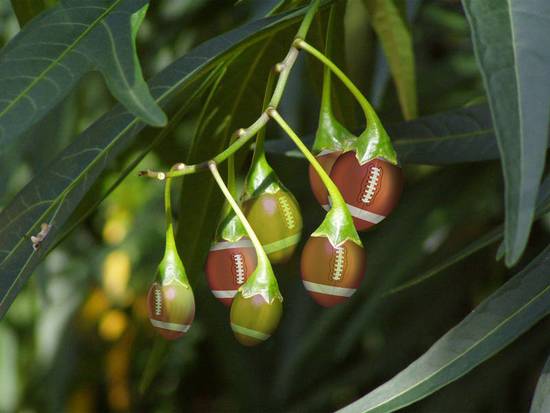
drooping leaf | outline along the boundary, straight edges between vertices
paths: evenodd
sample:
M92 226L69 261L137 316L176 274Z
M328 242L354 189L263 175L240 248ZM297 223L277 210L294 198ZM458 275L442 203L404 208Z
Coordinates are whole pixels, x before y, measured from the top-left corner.
M550 33L550 2L542 0L508 1L492 0L482 1L462 0L471 29L475 53L487 93L499 146L505 183L505 204L506 208L505 235L506 265L510 266L518 261L526 245L532 224L538 187L544 167L546 149L548 142L548 124L550 109L550 50L547 43Z
M109 161L129 145L145 124L125 110L119 105L96 122L63 151L55 160L28 184L0 214L0 317L4 314L33 269L40 263L68 218ZM160 106L167 107L176 96L183 99L191 93L199 80L233 53L237 53L277 31L281 30L296 21L306 10L300 9L294 12L253 22L206 42L176 61L150 81L152 92ZM52 224L49 234L38 251L33 251L29 236L39 233L42 222Z
M536 387L535 392L531 406L530 413L544 413L550 411L550 356L546 362L541 373L539 380Z
M138 29L145 16L148 5L147 0L65 0L30 22L0 53L0 144L4 147L37 122L69 92L83 75L92 70L100 70L111 92L127 109L151 125L162 126L166 123L166 117L151 95L142 75L136 51L135 41Z
M48 8L54 6L59 0L11 0L12 7L16 15L20 25L22 27L29 21L36 16Z
M364 0L374 29L378 35L389 64L390 70L393 76L396 86L400 104L405 119L414 119L417 115L417 104L416 79L413 44L411 34L404 18L393 0Z
M423 398L462 376L512 342L544 317L550 313L550 245L521 272L516 275L485 300L461 322L441 338L422 356L390 380L340 411L345 412L392 412Z

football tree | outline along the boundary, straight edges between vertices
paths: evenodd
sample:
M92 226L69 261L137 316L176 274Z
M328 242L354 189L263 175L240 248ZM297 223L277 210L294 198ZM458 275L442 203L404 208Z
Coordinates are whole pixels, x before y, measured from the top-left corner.
M338 407L350 412L393 412L418 401L455 381L509 345L546 317L550 309L550 248L543 234L530 242L531 229L550 209L550 177L544 178L550 108L550 52L544 43L550 34L550 4L545 0L508 1L462 1L485 97L419 118L419 108L431 108L419 92L412 29L423 1L371 0L252 1L256 14L232 30L208 36L146 81L142 72L138 35L149 11L148 0L11 1L22 30L0 50L0 138L7 182L17 165L19 152L52 153L0 211L0 317L4 316L39 264L91 219L119 186L137 180L141 188L163 187L165 245L149 244L150 253L162 256L156 272L140 282L139 293L144 296L151 331L143 343L155 341L140 388L143 394L159 371L169 342L191 340L196 318L220 351L240 344L257 349L237 349L231 367L252 368L246 352L255 356L289 335L273 380L272 409ZM475 253L497 242L500 270L510 276L482 295L471 312L407 366L400 363L395 376L360 397L358 390L338 401L322 401L311 385L334 381L364 383L374 360L357 368L342 362L360 346L378 311L403 315L399 325L409 335L419 329L395 297L421 292L418 287L443 279L452 269L464 268ZM64 141L50 135L49 122L71 103L92 72L98 72L116 104L90 120L79 134ZM347 42L351 11L359 3L374 34L367 43ZM370 87L363 74L354 73L349 54L373 49ZM530 407L533 412L548 411L550 399L545 367ZM486 186L488 173L479 167L497 160L504 179L502 193ZM490 221L487 204L501 198L503 225L491 228L475 224ZM466 242L440 244L472 221L476 229ZM331 351L301 384L295 375L327 349ZM305 382L310 386L310 402L296 401ZM293 317L317 306L316 317L294 321ZM178 142L178 128L192 124L194 132ZM338 379L326 377L342 364L349 373ZM243 389L248 409L262 404ZM208 10L225 7L213 2L187 7ZM388 344L388 352L380 351L377 358L394 357L396 344ZM187 27L164 27L175 37ZM392 104L401 112L384 118ZM472 277L452 281L466 286ZM447 283L443 296L455 292ZM156 153L161 163L146 155ZM447 210L445 220L436 214Z

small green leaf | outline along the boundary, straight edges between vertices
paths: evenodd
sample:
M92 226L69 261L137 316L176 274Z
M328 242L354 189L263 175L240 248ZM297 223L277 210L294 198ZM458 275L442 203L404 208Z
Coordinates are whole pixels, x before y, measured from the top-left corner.
M530 410L530 413L545 413L550 411L550 356L546 362L544 366L538 381L533 399Z
M505 182L505 204L506 208L505 235L506 265L511 266L519 260L527 243L533 219L537 191L544 168L548 135L548 115L550 111L550 93L548 87L550 83L550 50L547 43L550 33L550 2L543 0L508 1L494 0L478 1L462 0L471 29L474 48L488 96L501 155L501 160Z
M374 29L379 37L386 56L395 82L402 111L406 120L417 117L417 101L416 80L413 45L412 38L406 22L393 0L365 0L365 4L368 10Z
M0 144L7 145L43 117L72 89L83 75L93 70L100 70L112 94L131 112L153 126L163 126L166 122L166 117L151 95L143 78L136 51L135 37L148 6L147 0L67 0L45 12L28 24L0 53Z
M339 411L343 412L391 412L413 403L433 393L442 387L458 379L509 344L550 313L550 245L522 271L516 275L485 300L461 322L441 338L423 355L392 379L353 403Z

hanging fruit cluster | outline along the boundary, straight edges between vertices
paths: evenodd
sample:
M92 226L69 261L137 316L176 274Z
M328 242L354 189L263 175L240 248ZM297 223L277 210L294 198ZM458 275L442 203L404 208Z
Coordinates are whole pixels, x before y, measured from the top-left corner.
M186 333L194 319L195 307L193 293L175 246L170 205L170 182L173 178L208 168L227 201L205 264L207 282L215 298L230 308L230 325L237 340L244 345L255 345L268 339L278 326L282 313L282 297L271 265L287 262L296 251L302 232L302 218L299 205L290 191L286 189L266 159L264 148L265 126L271 118L283 129L309 162L309 177L313 195L328 214L306 242L301 255L301 275L304 288L317 303L329 308L348 300L360 286L365 274L366 254L357 231L364 231L381 222L397 205L403 184L403 176L389 137L373 108L349 79L326 55L330 53L333 9L329 17L325 55L303 40L320 2L315 0L309 10L288 55L269 77L262 115L251 127L237 131L226 150L208 162L187 166L179 163L168 173L147 171L143 174L166 181L165 197L167 226L165 255L159 266L158 279L150 288L148 299L150 321L164 338L175 339ZM323 87L319 124L313 148L315 157L277 111L285 83L299 50L305 50L324 64ZM355 97L365 113L367 124L365 131L356 137L334 118L331 106L331 74L335 74ZM242 194L237 195L233 154L255 135L256 139L254 154ZM217 164L228 160L227 186L218 171ZM275 71L280 75L273 89Z

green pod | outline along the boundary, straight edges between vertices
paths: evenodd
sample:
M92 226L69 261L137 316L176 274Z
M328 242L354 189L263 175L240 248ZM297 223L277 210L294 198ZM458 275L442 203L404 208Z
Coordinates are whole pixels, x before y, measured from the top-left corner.
M301 214L298 203L292 194L281 187L275 193L265 192L257 196L247 200L243 204L243 209L247 219L250 223L269 258L272 263L283 263L289 260L296 248L300 240L303 223Z
M235 297L231 306L230 317L231 327L237 340L242 344L248 346L254 346L268 339L278 326L282 313L282 299L277 297L268 302L261 293L248 297L244 297L241 291Z

